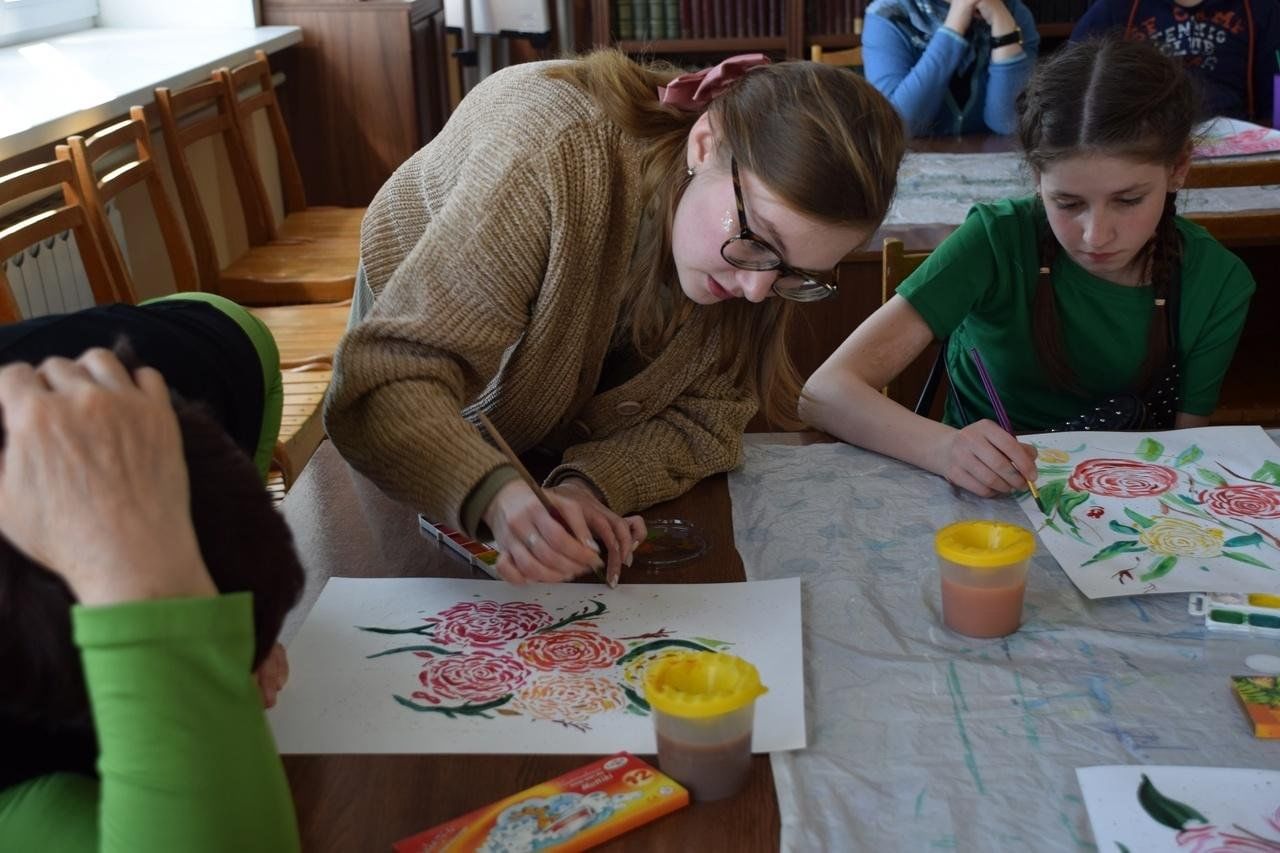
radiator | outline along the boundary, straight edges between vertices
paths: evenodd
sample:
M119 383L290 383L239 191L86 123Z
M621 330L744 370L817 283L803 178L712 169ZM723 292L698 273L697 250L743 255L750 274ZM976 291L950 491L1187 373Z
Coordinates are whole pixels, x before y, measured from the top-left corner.
M74 234L69 230L33 245L5 261L5 272L21 314L25 318L70 312L93 306L94 300L80 256ZM122 219L113 201L107 207L107 217L122 254L128 258Z

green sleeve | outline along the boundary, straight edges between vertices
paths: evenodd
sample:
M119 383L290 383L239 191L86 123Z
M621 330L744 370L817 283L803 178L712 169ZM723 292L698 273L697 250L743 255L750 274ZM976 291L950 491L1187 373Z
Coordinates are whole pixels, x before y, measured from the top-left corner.
M90 851L186 851L292 851L300 848L289 790L249 668L254 642L250 593L238 593L214 598L172 599L73 609L73 631L81 652L100 748L98 766L101 783L70 774L49 775L0 792L0 849Z
M940 340L949 336L983 299L990 298L989 290L998 277L998 262L993 243L994 236L993 219L983 204L971 210L964 223L941 243L935 251L895 291L905 298L927 323L936 338Z
M1256 287L1253 277L1243 262L1219 246L1220 254L1227 256L1202 265L1206 272L1219 280L1218 287L1209 287L1210 281L1198 281L1191 277L1183 284L1184 298L1190 302L1180 314L1180 331L1192 332L1179 340L1183 366L1180 410L1189 414L1206 416L1212 414L1217 405L1222 383L1233 357L1247 317L1249 303ZM1197 297L1188 292L1194 288L1201 292L1208 290L1212 295L1212 302L1204 305L1196 304ZM1188 330L1188 314L1195 317L1198 328Z

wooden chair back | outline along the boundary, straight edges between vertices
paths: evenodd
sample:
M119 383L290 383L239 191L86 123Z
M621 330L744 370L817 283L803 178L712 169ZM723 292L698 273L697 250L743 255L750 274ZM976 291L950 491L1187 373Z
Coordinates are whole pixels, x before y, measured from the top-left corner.
M908 390L917 387L921 389L916 398L913 410L917 415L932 416L938 387L945 376L945 340L931 345L937 353L927 350L882 392L900 401L907 399ZM882 251L882 279L881 304L886 303L894 294L898 286L923 263L930 253L924 252L907 253L901 240L890 238L884 240Z
M1223 188L1261 186L1280 186L1280 155L1255 160L1232 159L1194 160L1185 186L1190 189ZM1280 200L1274 208L1217 213L1192 213L1187 217L1203 226L1217 239L1231 242L1232 246L1273 244L1280 236Z
M106 209L109 202L126 190L141 183L145 184L174 277L176 289L180 291L199 290L199 282L196 270L176 213L161 180L154 158L150 131L142 106L130 108L130 118L102 130L86 139L78 135L69 137L65 147L75 168L91 223L122 298L131 303L137 303L137 293L131 272L107 219ZM99 179L95 166L102 158L114 158L126 151L123 161Z
M230 98L235 107L238 121L248 140L254 114L261 110L265 110L276 153L286 214L304 211L307 207L304 185L272 80L272 75L267 54L259 49L255 54L255 59L234 69L219 69L214 72L214 78L223 81L230 91Z
M3 262L40 241L50 239L69 229L74 235L95 303L110 303L120 299L92 225L73 164L60 153L58 160L40 164L0 177L0 205L16 201L42 191L61 189L63 204L57 207L36 212L0 231L0 323L10 323L23 319L21 310L4 270Z
M276 238L274 224L266 206L267 193L260 174L251 160L228 88L224 80L211 79L174 92L163 86L155 90L155 97L172 172L194 250L197 272L202 290L217 291L220 268L211 226L202 203L187 152L191 145L206 138L221 137L229 161L250 245L257 246Z
M862 47L858 46L842 50L828 51L818 44L810 46L810 61L839 67L858 68L863 68L863 54Z

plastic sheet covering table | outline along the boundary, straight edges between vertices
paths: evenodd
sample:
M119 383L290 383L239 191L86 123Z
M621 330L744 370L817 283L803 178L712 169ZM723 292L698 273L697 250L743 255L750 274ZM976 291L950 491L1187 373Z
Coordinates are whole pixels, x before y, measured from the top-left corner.
M1088 601L1042 547L1033 558L1021 630L1006 639L972 641L941 626L939 585L931 539L939 527L963 518L988 517L1026 524L1026 517L1012 499L986 500L959 492L940 478L879 455L840 444L792 446L747 443L744 465L729 476L736 543L749 579L801 576L809 748L772 756L785 851L1070 851L1095 849L1074 768L1100 764L1180 764L1280 768L1280 741L1255 740L1229 688L1229 675L1247 672L1243 659L1252 654L1280 655L1278 640L1205 631L1202 618L1187 614L1187 594Z

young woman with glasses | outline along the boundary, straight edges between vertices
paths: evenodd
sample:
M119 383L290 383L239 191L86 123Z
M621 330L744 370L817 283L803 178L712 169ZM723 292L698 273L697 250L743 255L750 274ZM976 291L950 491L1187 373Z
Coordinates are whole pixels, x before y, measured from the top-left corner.
M786 353L785 330L794 304L833 295L835 264L870 235L887 212L904 146L904 127L890 104L863 80L844 70L808 63L768 64L762 55L733 58L704 73L681 75L605 51L577 61L523 64L496 73L468 95L440 135L399 169L371 204L362 232L360 320L340 347L325 419L330 436L349 461L391 495L473 535L494 535L503 554L497 570L511 582L564 580L606 563L612 581L645 535L643 521L628 514L685 492L700 479L738 464L743 430L758 408L780 425L793 422L800 381ZM543 448L562 458L545 482L563 524L544 508L472 422L483 410L518 453Z

